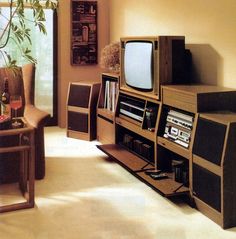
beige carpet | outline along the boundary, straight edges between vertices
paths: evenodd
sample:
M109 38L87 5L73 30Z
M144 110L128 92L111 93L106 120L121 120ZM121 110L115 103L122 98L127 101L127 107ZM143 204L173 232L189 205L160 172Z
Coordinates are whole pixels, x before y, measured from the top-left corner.
M46 128L46 158L47 175L44 180L36 181L36 208L0 214L0 239L59 239L63 238L74 239L134 239L160 239L164 238L169 239L236 239L236 228L223 230L216 224L196 210L181 202L172 202L163 197L141 182L117 164L109 161L105 155L96 148L97 141L89 142L67 138L65 130L54 127ZM7 185L4 189L0 189L2 200L15 199L14 185Z

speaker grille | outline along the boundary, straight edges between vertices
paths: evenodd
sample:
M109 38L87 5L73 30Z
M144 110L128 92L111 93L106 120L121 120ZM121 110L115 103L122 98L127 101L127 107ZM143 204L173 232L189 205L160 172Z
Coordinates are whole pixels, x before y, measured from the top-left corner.
M81 132L88 133L88 115L83 113L68 111L68 129L70 130L77 131Z
M193 194L213 208L220 212L221 210L221 182L220 177L196 164L193 164Z
M195 135L195 137L193 149L193 154L197 155L215 164L220 165L221 161L222 154L225 136L226 130L226 125L225 125L212 121L201 118L199 118Z
M91 87L90 86L82 85L71 84L70 87L69 95L68 100L68 105L73 106L85 108L88 108L89 104L90 94Z

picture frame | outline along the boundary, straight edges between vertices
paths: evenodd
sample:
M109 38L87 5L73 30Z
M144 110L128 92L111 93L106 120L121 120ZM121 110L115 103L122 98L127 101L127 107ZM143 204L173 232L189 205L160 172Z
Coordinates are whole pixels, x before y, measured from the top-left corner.
M85 1L71 0L71 65L92 65L97 64L97 1Z

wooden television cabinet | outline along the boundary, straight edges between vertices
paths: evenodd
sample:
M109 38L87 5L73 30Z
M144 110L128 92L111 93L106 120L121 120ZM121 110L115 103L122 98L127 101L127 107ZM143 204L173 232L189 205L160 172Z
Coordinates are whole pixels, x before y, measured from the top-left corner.
M176 196L186 194L196 203L196 206L199 210L224 228L236 226L236 210L233 206L236 199L236 178L234 170L236 166L235 152L236 146L236 106L236 90L221 87L206 85L165 85L161 87L161 100L156 100L144 95L139 95L130 91L120 90L115 111L115 115L112 119L112 124L114 124L115 136L115 143L111 141L97 146L101 150L146 184L166 197ZM190 139L188 145L182 145L171 139L165 136L167 123L170 111L178 112L193 120L191 127L188 130ZM160 180L153 179L147 172L162 170L168 177ZM127 113L126 105L136 105L139 113L131 114ZM209 140L204 143L204 137L209 136L206 132L210 134ZM177 177L179 170L181 164L181 179ZM151 122L149 115L151 110L152 115ZM99 132L99 138L102 137L102 132ZM216 152L216 160L212 151ZM214 139L214 144L208 143ZM103 97L100 91L100 98ZM177 129L182 127L175 126ZM212 150L215 146L216 150Z

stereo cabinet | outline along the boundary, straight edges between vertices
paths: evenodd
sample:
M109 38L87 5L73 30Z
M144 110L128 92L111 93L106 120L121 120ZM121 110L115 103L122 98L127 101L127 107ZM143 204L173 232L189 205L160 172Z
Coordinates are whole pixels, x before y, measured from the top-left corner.
M173 172L165 166L163 170L168 176L168 178L164 180L156 180L149 176L146 172L155 171L160 168L157 164L157 157L159 149L157 146L157 133L159 122L162 105L161 102L147 97L141 96L128 92L120 90L117 104L115 122L115 144L105 144L96 146L134 175L158 192L167 197L189 193L189 189L185 187L182 187L182 183L175 181ZM132 114L132 110L136 113ZM130 106L135 106L134 109ZM151 111L151 117L149 116ZM131 114L129 114L130 110Z
M232 208L236 198L236 178L233 172L236 167L235 151L236 145L236 114L231 112L236 112L236 91L228 88L208 85L163 85L161 89L161 101L122 90L119 93L115 115L115 144L105 144L96 146L139 179L166 197L171 197L181 195L186 195L191 198L192 205L196 205L199 210L224 228L236 226L236 210ZM188 128L187 135L181 143L169 134L170 112L183 119L189 119L190 125L177 125L173 129L173 135L177 128L179 133L185 126ZM160 170L166 174L167 178L159 180L152 178L148 172L155 172ZM153 112L151 120L149 116L150 110Z
M67 100L67 137L70 137L78 139L86 140L90 141L96 139L96 109L99 91L100 83L76 82L70 82L69 84Z

